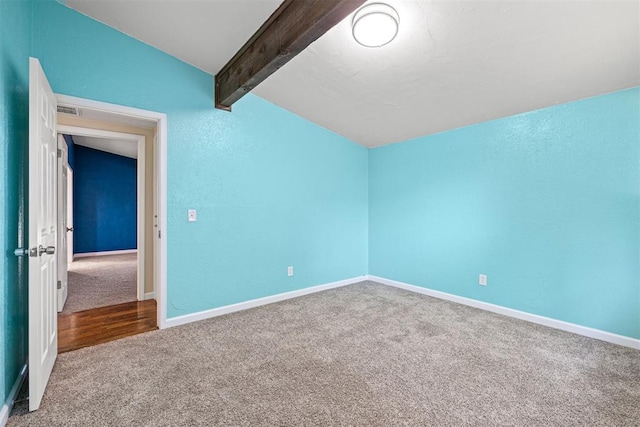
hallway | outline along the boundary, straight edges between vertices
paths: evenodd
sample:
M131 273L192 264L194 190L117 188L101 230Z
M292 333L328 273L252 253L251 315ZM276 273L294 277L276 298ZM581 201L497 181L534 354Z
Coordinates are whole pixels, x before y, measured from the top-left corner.
M74 350L157 329L156 311L156 300L137 301L137 271L138 265L136 252L129 254L106 255L78 258L70 265L68 272L69 294L63 310L58 316L58 348L60 353Z
M61 314L68 314L90 309L114 305L137 300L137 284L136 280L137 270L137 253L126 254L98 256L83 258L78 258L69 266L68 275L68 297Z

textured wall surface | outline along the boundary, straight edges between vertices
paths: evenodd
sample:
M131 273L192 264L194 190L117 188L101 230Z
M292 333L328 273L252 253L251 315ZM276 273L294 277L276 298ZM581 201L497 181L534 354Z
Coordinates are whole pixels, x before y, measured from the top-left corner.
M640 339L640 205L640 107L640 87L485 123L398 144L370 150L370 258L370 274L376 275ZM488 287L478 286L478 273L488 274Z
M13 256L14 249L23 245L26 234L24 229L25 195L24 181L26 151L28 143L28 61L31 45L31 23L32 3L27 1L0 1L0 170L0 202L2 206L0 210L0 268L2 284L0 286L0 408L4 403L8 394L27 358L27 314L26 265L23 260Z
M75 144L75 160L73 193L74 239L74 253L96 252L133 249L137 249L137 160L81 146Z
M254 96L247 96L229 113L213 109L213 80L211 76L55 2L38 2L35 8L34 56L39 58L55 92L167 113L168 122L168 317L175 316L366 274L367 270L367 153L365 149ZM187 223L187 209L198 209L198 222ZM289 264L295 267L295 275L289 279L286 274ZM49 21L57 22L56 26L44 25Z

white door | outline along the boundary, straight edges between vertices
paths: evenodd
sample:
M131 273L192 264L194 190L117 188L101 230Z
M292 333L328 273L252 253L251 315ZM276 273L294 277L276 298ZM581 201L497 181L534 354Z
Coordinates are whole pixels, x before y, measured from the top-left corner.
M57 196L58 208L58 226L57 253L57 312L62 311L67 298L68 291L67 250L68 245L67 220L68 196L68 173L69 169L68 156L68 148L63 136L59 134L57 139L58 153L58 160L57 164L58 178Z
M29 70L29 250L29 282L28 286L29 314L29 410L33 411L39 407L57 355L56 264L55 248L57 243L56 204L56 115L57 105L55 97L38 60L30 57Z

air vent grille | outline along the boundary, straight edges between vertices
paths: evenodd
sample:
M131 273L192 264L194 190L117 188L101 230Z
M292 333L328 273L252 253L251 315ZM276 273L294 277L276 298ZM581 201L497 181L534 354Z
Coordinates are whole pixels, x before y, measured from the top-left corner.
M57 105L57 112L60 113L72 115L76 116L80 116L80 111L78 108L61 105Z

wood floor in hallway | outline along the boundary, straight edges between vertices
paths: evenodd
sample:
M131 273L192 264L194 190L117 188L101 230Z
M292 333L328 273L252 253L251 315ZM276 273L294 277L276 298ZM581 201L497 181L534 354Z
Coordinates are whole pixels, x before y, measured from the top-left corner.
M58 352L62 353L107 342L157 329L157 305L155 300L147 300L143 301L135 301L103 307L67 314L58 314Z

